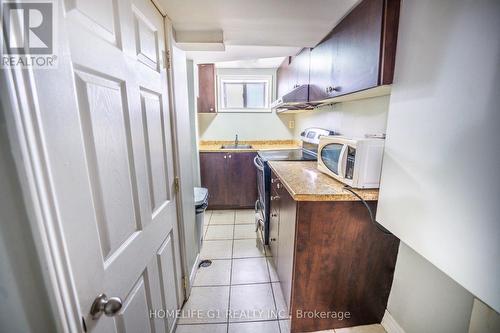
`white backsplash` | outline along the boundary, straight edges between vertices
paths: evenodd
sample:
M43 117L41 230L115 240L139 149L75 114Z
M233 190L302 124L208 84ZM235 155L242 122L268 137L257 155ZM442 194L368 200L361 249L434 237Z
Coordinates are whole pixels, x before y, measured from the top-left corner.
M302 130L309 127L318 127L333 130L343 135L354 137L364 137L365 134L376 134L385 133L386 129L390 95L378 97L341 103L330 106L325 106L312 112L297 114L295 118L295 137L298 138Z

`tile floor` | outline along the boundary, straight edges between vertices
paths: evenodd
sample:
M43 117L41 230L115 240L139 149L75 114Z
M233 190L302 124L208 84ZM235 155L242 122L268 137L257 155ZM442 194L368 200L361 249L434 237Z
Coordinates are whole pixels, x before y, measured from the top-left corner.
M254 214L253 210L227 210L223 211L207 211L205 215L203 248L200 255L201 259L212 259L212 266L199 268L192 289L190 297L183 308L183 317L178 320L177 333L244 333L248 332L271 333L289 333L289 323L286 316L286 306L269 250L261 245L260 234L255 232ZM381 325L369 325L352 328L322 331L332 333L385 333Z

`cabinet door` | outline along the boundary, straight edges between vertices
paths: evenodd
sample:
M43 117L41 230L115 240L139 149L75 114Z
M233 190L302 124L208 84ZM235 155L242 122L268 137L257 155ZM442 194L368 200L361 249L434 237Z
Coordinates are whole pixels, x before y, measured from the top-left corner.
M253 160L256 155L256 152L233 152L227 153L228 169L228 186L228 203L229 205L235 208L254 208L258 196L257 183L257 171L254 165Z
M279 179L273 172L271 176L270 204L269 239L269 245L275 266L276 268L278 265L278 251L279 231L280 209L280 200L278 192L277 185L280 184Z
M226 153L210 152L200 152L200 165L201 185L208 189L209 197L209 208L225 208L228 203L227 167L227 158Z
M291 88L293 89L302 85L309 84L310 59L310 52L311 52L310 48L304 48L297 56L293 57L290 65L291 71L290 78L291 84Z
M215 69L214 64L198 64L198 75L199 93L197 101L197 113L216 113L216 102L215 79Z
M291 90L291 69L289 64L290 60L290 57L286 57L282 64L280 66L277 71L277 97L280 97L287 93Z
M310 58L310 88L309 93L311 101L318 101L334 95L328 91L328 87L332 86L334 65L333 63L333 59L337 51L335 43L330 34L319 44L311 51Z
M277 264L277 273L279 277L282 290L284 296L288 311L291 312L292 282L293 269L294 261L295 241L296 211L297 207L296 203L285 188L281 186L278 192L280 204L279 223L278 250L277 251L278 255Z
M364 0L355 8L334 28L332 36L333 46L336 51L333 58L333 79L332 84L335 89L332 93L336 96L350 93L374 87L378 85L379 81L380 57L382 30L382 25L384 9L384 0Z

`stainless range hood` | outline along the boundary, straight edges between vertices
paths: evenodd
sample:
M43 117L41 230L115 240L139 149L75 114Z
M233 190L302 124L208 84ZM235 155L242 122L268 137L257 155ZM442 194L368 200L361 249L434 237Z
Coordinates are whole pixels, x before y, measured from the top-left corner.
M309 84L305 84L297 87L282 96L275 101L271 104L271 108L279 112L298 110L310 110L321 103L315 102L310 101L310 96L312 88ZM321 100L318 96L314 96L316 101Z

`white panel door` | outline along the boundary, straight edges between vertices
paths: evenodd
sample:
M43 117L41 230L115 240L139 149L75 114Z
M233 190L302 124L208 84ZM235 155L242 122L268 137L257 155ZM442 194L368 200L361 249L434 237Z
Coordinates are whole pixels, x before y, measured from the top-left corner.
M63 231L73 280L76 288L79 310L89 332L167 332L173 330L174 318L152 320L150 310L177 310L183 301L176 212L170 114L166 71L164 61L165 50L163 17L149 0L65 0L59 7L59 65L56 70L36 71L35 78L40 106L40 118L44 148L47 155L56 201L57 217ZM102 293L122 299L123 307L113 316L101 316L94 320L90 314L90 308L95 298Z

